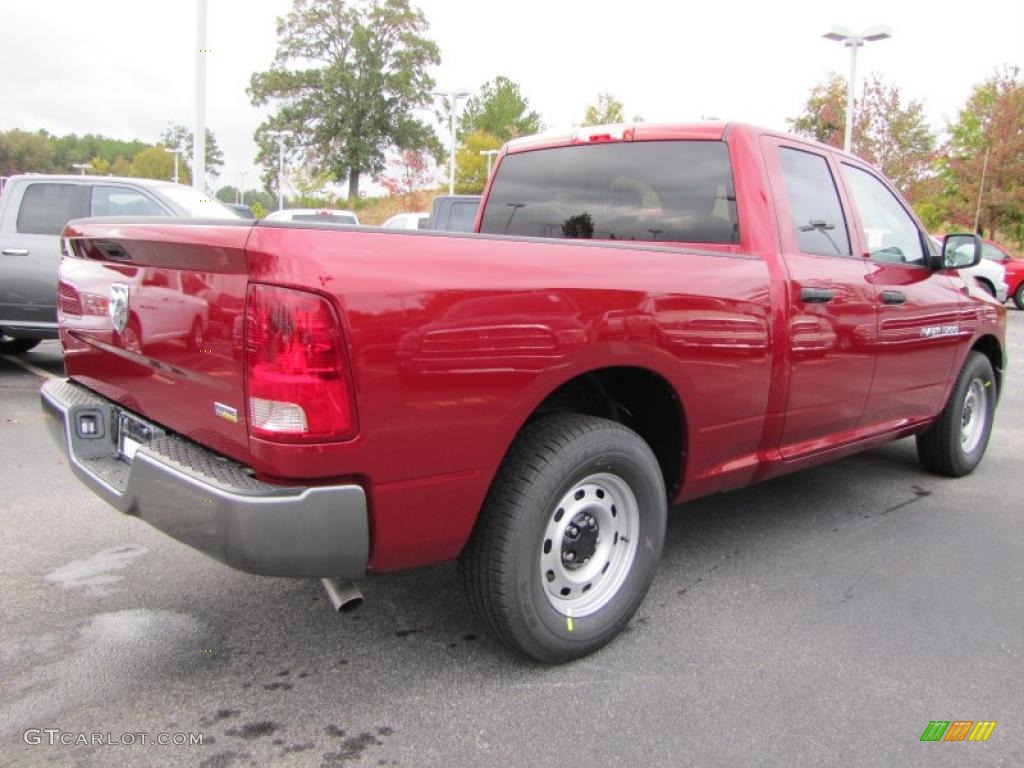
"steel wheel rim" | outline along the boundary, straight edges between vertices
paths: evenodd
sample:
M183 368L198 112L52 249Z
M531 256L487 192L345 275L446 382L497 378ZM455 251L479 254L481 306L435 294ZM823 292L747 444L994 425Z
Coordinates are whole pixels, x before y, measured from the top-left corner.
M961 415L961 446L963 451L968 454L976 450L982 438L988 417L987 408L987 394L984 382L980 379L973 379L969 386L965 397Z
M553 608L563 615L581 617L597 612L607 605L618 592L629 573L636 556L640 524L638 503L628 484L619 477L608 473L595 473L576 482L551 511L540 545L539 569L546 597ZM588 518L593 521L593 528L587 522Z

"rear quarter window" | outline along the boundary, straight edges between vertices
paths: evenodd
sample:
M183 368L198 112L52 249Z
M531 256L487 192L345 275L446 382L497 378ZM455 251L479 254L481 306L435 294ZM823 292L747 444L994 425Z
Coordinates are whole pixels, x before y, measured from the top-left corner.
M485 207L480 232L550 238L702 243L739 243L736 203L728 147L723 141L678 141L623 142L562 147L508 155L501 164Z

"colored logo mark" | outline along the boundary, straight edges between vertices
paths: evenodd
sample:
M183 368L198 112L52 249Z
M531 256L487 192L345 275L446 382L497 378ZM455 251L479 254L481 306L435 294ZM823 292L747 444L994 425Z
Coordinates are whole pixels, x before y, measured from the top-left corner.
M919 740L932 742L939 741L987 741L998 722L994 721L930 721Z

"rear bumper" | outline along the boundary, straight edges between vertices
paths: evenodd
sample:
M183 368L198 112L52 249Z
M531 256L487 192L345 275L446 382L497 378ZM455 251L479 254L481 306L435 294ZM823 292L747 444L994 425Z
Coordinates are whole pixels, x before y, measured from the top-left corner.
M369 529L365 491L358 484L291 488L257 481L245 468L185 439L156 430L154 437L143 445L129 464L118 458L117 440L120 406L71 381L53 380L43 386L40 400L51 434L67 456L72 472L91 490L121 512L138 517L172 537L236 569L257 574L280 576L359 578L365 574L369 548ZM101 424L99 437L82 438L78 433L79 418L87 413Z

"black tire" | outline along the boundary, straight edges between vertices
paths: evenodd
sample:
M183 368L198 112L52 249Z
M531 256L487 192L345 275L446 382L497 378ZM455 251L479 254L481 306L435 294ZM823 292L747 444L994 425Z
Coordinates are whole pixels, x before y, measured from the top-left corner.
M33 349L41 343L41 340L30 338L12 338L5 336L0 336L0 354L21 354Z
M538 419L525 427L513 444L498 473L471 538L461 556L459 566L469 601L484 626L509 648L542 662L559 663L585 656L610 642L627 624L643 600L655 573L664 541L667 512L666 491L659 465L648 444L629 428L607 419L575 414L559 414ZM579 556L583 563L567 564L570 531L577 530L569 520L603 520L599 527L591 526L595 549ZM553 571L542 570L555 557L563 575L594 581L576 589L576 594L561 601L553 592ZM552 527L567 526L561 536L551 535ZM573 615L572 605L581 606L583 615ZM552 556L551 540L558 538L558 548ZM630 539L618 534L629 525ZM568 514L560 514L562 507L573 505Z
M1024 280L1018 286L1012 297L1015 305L1020 310L1024 310Z
M976 468L984 455L991 432L998 393L992 365L988 358L979 352L972 350L960 371L944 409L929 430L917 436L917 452L922 465L931 472L951 477L960 477L968 474ZM974 429L970 429L970 422L975 415L983 419Z
M203 331L201 319L196 317L191 325L189 335L187 339L187 345L190 350L197 351L202 347L203 339Z

